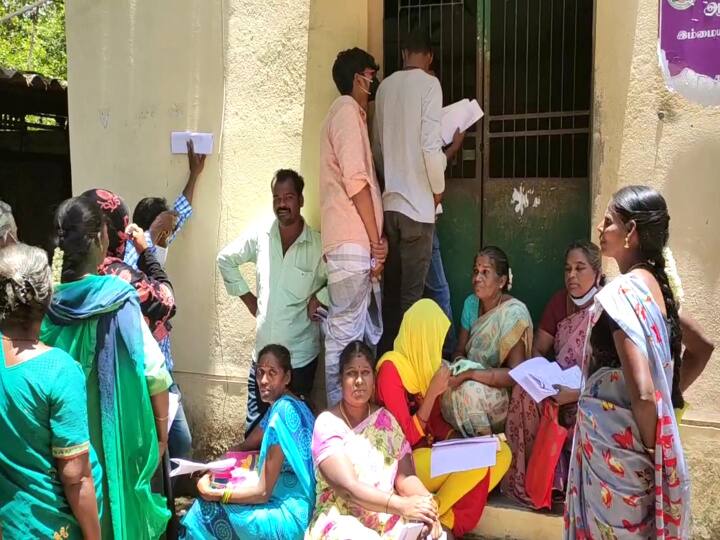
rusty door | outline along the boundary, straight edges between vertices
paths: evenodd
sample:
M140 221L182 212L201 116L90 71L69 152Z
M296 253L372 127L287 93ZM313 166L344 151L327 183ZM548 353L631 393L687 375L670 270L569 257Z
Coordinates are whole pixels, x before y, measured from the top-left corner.
M587 238L589 231L589 151L592 54L593 0L385 0L384 75L401 68L400 40L404 31L417 27L429 29L436 53L433 68L441 82L445 105L466 97L476 97L486 114L482 121L468 131L461 155L448 166L443 215L438 222L443 258L452 295L454 315L458 320L463 300L470 291L470 279L473 256L482 245L499 245L509 254L515 277L513 294L528 304L536 321L548 297L561 285L564 247L575 238Z

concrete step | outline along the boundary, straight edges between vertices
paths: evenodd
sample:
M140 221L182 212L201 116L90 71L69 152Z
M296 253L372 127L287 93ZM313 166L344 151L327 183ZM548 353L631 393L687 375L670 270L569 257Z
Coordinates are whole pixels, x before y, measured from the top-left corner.
M478 526L464 538L475 540L556 540L562 538L563 528L562 505L556 505L552 511L535 511L519 505L500 495L491 495Z

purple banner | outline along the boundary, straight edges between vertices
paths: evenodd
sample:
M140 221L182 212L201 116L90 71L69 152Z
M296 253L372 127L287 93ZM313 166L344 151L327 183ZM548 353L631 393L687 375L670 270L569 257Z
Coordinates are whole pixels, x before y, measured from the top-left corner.
M659 50L660 64L668 88L679 93L689 99L704 105L720 105L720 0L659 0Z

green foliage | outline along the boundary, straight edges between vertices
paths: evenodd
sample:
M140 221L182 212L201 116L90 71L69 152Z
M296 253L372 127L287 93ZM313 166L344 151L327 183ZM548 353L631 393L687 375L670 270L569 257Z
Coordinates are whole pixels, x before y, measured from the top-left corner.
M26 71L37 72L47 77L67 79L67 66L64 17L65 9L63 0L53 0L38 8L0 24L0 66ZM34 2L34 0L0 0L0 18Z

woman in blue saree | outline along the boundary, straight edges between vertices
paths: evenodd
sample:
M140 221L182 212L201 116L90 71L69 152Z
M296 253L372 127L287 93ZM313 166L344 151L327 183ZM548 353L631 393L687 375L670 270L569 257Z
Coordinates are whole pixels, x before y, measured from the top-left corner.
M311 446L314 418L308 407L289 393L291 374L290 352L281 345L268 345L259 352L256 369L260 398L271 406L260 424L252 433L261 432L262 440L257 466L259 481L253 485L240 485L233 488L217 489L211 486L210 475L203 476L198 484L199 499L195 502L182 522L182 538L198 540L209 538L235 539L282 540L302 539L311 517L315 500L315 480L311 452ZM243 449L251 449L246 444Z

